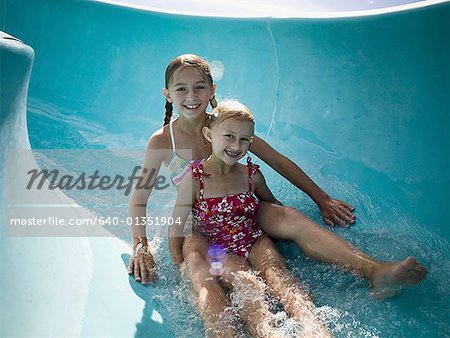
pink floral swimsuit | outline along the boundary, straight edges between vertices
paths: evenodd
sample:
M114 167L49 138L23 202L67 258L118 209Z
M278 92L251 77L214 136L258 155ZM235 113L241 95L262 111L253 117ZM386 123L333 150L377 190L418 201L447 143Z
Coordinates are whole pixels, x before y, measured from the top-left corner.
M202 163L192 167L194 180L199 180L200 185L199 198L195 199L192 210L193 216L199 231L205 235L211 245L218 245L227 252L232 253L248 258L251 249L255 242L265 234L257 224L256 212L260 204L252 192L252 175L259 172L259 166L251 163L251 159L247 158L249 190L245 192L218 197L204 198L204 187L203 176L211 176L204 172Z

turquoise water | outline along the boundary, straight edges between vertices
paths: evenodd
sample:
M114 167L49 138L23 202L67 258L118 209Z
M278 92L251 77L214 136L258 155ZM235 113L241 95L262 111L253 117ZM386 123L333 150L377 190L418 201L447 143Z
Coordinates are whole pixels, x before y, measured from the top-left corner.
M205 56L214 66L219 98L232 97L242 100L256 113L258 134L266 138L277 149L300 165L328 194L355 205L358 223L350 229L333 229L336 233L380 260L397 260L413 254L429 268L429 278L420 285L404 290L398 297L381 302L370 299L366 282L360 278L306 258L292 243L278 243L295 275L313 295L323 317L337 337L444 337L450 335L449 318L450 236L447 213L449 209L449 35L449 4L385 15L332 19L227 19L181 16L125 9L97 3L43 0L31 6L25 1L6 1L5 30L34 48L35 54L27 105L27 125L31 147L35 149L101 149L112 154L108 163L126 163L114 149L143 150L150 134L162 125L164 100L161 93L165 66L175 55L190 52ZM124 276L128 250L102 244L102 239L89 239L93 268L79 333L83 336L114 333L123 336L202 336L202 326L188 299L188 288L169 261L165 241L161 242L158 256L159 280L153 288L138 285ZM283 203L298 208L320 224L320 216L314 203L263 164L263 171L272 190ZM94 197L73 195L75 201L87 207L99 202ZM20 333L20 326L13 321L3 323L7 333ZM170 213L169 203L158 201L148 207L150 213L166 205L164 212ZM122 228L113 233L124 242L129 244L129 234ZM137 313L135 322L122 313L127 311ZM37 302L34 297L42 297L41 289L26 301ZM116 210L118 215L126 215L126 208ZM128 285L119 289L119 278ZM20 310L24 306L19 300L15 306ZM7 296L12 287L4 284ZM108 264L99 263L107 255Z
M319 263L304 257L294 244L278 242L278 246L294 273L305 287L313 294L321 314L337 337L444 337L449 329L447 312L450 291L446 281L449 271L450 248L447 241L434 231L413 220L405 214L399 201L394 197L399 188L390 187L388 183L383 187L368 185L369 193L361 192L360 182L347 182L322 168L323 175L314 179L334 195L345 192L346 201L351 201L357 210L358 223L349 230L339 229L333 230L364 251L381 260L397 260L412 254L417 257L431 270L428 279L419 286L404 290L398 297L384 301L373 301L368 295L368 285L366 281L334 267ZM200 336L202 327L189 300L187 283L181 281L167 254L167 243L158 241L158 281L155 287L145 288L130 281L130 286L137 295L157 308L168 324L170 331L177 337ZM62 115L47 112L44 117L42 109L49 109L40 101L41 109L38 114L34 101L30 100L28 118L31 146L37 149L108 149L115 141L115 137L106 130L94 132L91 128L80 127L81 123L60 120ZM286 183L263 164L263 171L274 193L282 198L284 203L300 209L317 222L322 223L317 208L313 202ZM170 215L170 206L175 201L155 199L148 209L148 215ZM80 204L98 211L100 202L94 197L84 193L79 196L70 195ZM152 312L144 309L143 320L136 328L136 336L146 336L155 329L152 323L145 319L145 312L149 316ZM129 242L129 234L126 228L120 227L113 233L125 242ZM108 211L106 215L126 217L126 199L121 208L115 212ZM374 177L373 172L355 165L352 167L365 177ZM279 314L285 330L289 328L289 322L283 322L280 310L274 305L275 313ZM104 163L117 163L124 160L120 158L110 159ZM311 164L309 172L320 171L318 166ZM378 181L388 181L387 177L379 176ZM302 141L302 148L308 148L306 142Z

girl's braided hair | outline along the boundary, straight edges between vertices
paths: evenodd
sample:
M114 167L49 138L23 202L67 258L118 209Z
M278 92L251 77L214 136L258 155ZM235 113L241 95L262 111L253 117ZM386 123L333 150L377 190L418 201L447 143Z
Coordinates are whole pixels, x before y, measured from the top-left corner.
M207 62L202 58L196 55L192 54L185 54L177 57L169 63L166 69L165 76L165 88L168 89L170 83L175 72L179 69L187 67L194 67L198 69L203 77L212 88L213 84L213 81L210 68ZM165 109L165 115L164 122L163 126L167 125L170 121L173 111L173 104L166 100ZM214 108L217 106L217 102L214 96L210 101L211 106Z

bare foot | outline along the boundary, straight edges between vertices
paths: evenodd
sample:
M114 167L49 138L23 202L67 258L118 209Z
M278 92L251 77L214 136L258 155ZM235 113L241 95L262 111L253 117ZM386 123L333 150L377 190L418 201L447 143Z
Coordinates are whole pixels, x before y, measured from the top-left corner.
M414 257L409 256L404 260L398 263L391 263L383 264L383 266L376 271L372 280L373 288L372 286L371 296L376 299L382 299L390 297L396 294L401 289L411 284L418 284L427 276L427 269L422 264L418 263Z

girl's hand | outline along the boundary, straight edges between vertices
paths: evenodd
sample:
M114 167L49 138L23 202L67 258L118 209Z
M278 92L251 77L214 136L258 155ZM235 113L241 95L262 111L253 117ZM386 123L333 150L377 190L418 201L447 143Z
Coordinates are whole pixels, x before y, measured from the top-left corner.
M336 225L342 226L346 228L355 223L354 207L342 201L330 198L328 198L325 202L321 204L320 209L321 214L324 221L326 225L334 227Z
M147 285L147 276L150 284L154 284L155 270L154 272L155 263L149 247L147 244L138 243L135 248L134 252L129 262L128 269L128 274L134 274L135 279L138 283L140 281L142 285Z

